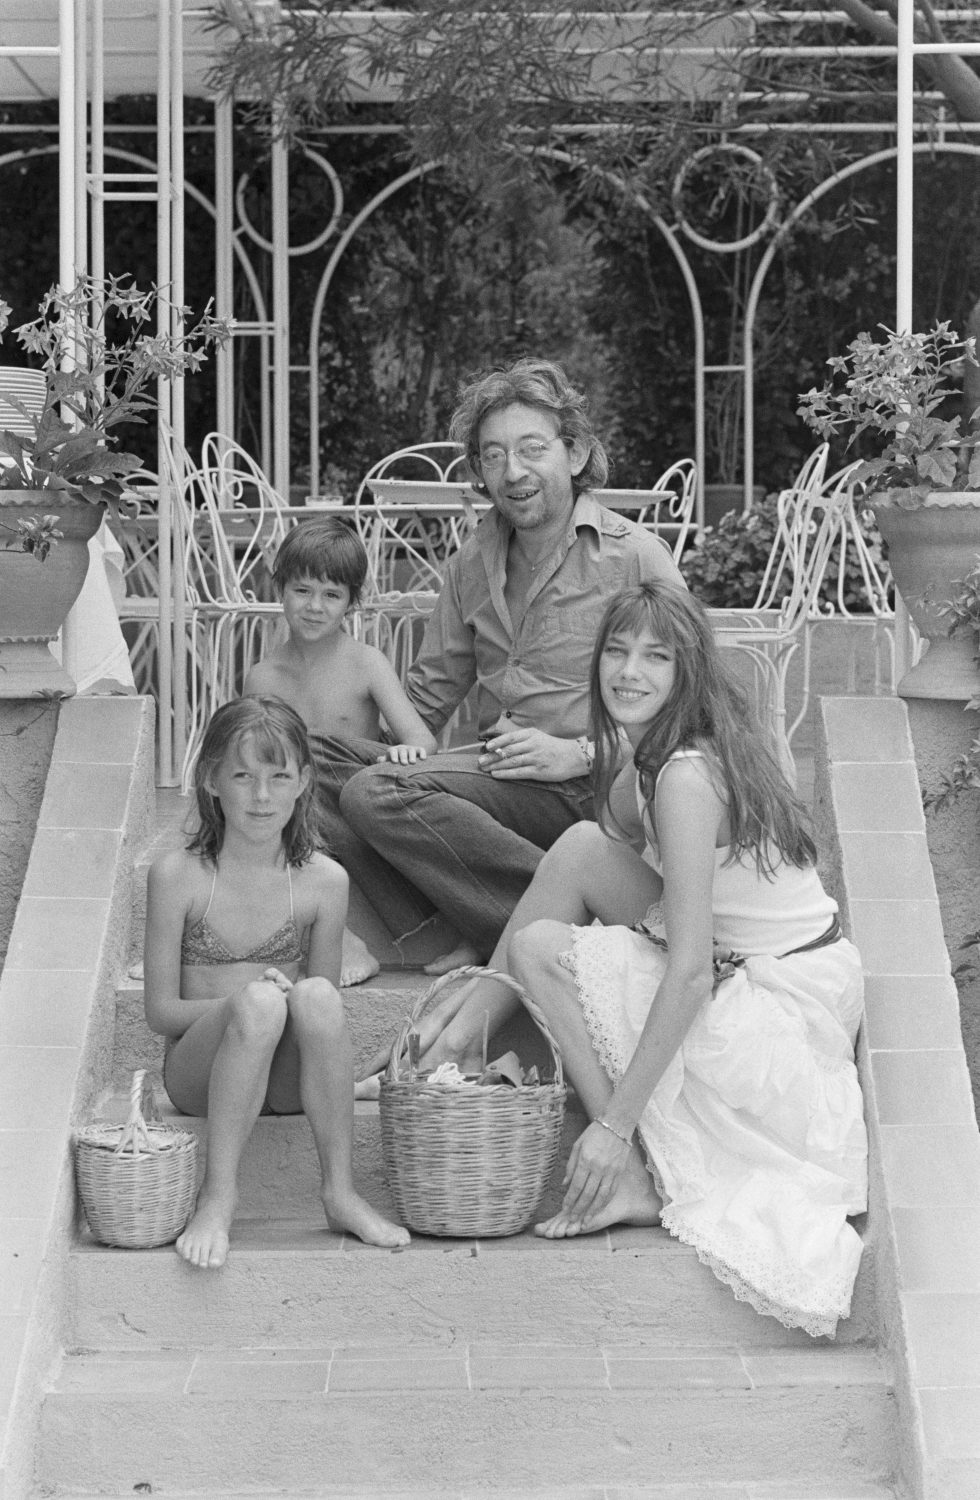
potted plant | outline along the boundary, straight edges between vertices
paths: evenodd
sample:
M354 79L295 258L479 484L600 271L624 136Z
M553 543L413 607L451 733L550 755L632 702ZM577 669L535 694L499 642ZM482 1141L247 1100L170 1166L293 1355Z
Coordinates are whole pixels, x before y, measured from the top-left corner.
M71 288L52 287L39 304L39 317L15 330L20 345L43 364L44 394L41 410L33 412L12 397L0 394L0 697L22 697L40 691L70 693L75 687L48 650L81 590L88 566L88 545L107 509L123 502L127 477L142 466L142 459L116 447L116 428L124 422L143 422L156 405L154 382L179 378L198 369L210 345L226 338L229 329L208 310L193 324L186 309L172 308L180 332L166 337L153 332L161 296L155 288L143 292L126 278L80 276ZM10 308L0 301L0 336L8 324Z
M883 442L879 456L860 462L854 478L865 485L868 500L889 550L889 561L897 587L921 635L930 642L924 658L902 680L897 690L904 696L968 700L975 692L971 642L962 628L948 635L940 601L950 579L963 574L980 543L980 431L961 432L959 415L943 416L940 408L957 393L951 379L967 364L977 365L973 338L961 339L944 321L925 332L899 334L883 327L884 343L863 332L848 347L848 354L827 361L833 373L824 386L801 395L798 413L824 439L847 434L847 447L864 433L875 433Z

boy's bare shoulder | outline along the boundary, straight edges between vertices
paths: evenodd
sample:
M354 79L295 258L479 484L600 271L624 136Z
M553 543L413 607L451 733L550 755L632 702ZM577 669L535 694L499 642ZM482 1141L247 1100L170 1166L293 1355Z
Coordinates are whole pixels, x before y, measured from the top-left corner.
M272 693L280 686L291 679L288 663L280 648L262 659L250 668L245 680L244 689L247 694Z

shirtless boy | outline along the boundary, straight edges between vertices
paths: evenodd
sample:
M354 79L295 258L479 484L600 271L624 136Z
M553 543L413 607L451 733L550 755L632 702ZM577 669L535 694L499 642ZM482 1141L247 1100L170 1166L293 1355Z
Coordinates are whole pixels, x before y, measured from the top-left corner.
M318 821L323 845L343 861L343 851L336 848L333 819L319 792L323 742L339 737L346 741L369 742L378 757L410 765L436 748L436 739L410 701L387 657L378 649L357 640L344 628L348 612L359 603L368 563L363 544L351 526L339 517L314 517L293 527L280 547L273 570L273 582L282 603L288 634L284 643L250 670L243 685L245 695L276 696L286 701L306 723L318 771ZM379 966L358 938L345 931L342 984L356 983L376 973ZM378 893L366 892L375 901Z

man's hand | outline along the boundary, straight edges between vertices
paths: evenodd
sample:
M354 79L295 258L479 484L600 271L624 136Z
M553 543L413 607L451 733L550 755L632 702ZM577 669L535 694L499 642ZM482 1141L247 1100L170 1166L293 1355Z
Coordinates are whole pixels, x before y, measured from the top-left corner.
M578 741L555 737L535 728L504 728L496 726L487 737L485 753L479 757L479 766L496 779L525 780L557 782L587 775L589 768Z

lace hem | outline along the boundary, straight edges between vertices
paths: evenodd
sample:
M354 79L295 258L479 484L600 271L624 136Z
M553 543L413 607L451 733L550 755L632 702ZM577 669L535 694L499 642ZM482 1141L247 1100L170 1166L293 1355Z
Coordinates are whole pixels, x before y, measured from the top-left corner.
M747 1302L756 1312L774 1318L787 1328L798 1327L812 1337L835 1338L838 1321L849 1317L854 1277L840 1276L827 1284L821 1308L803 1307L797 1277L784 1273L781 1277L773 1266L761 1267L752 1281L687 1225L680 1221L670 1204L665 1204L661 1214L661 1222L671 1235L694 1249L699 1259L720 1280L728 1286L737 1300Z

